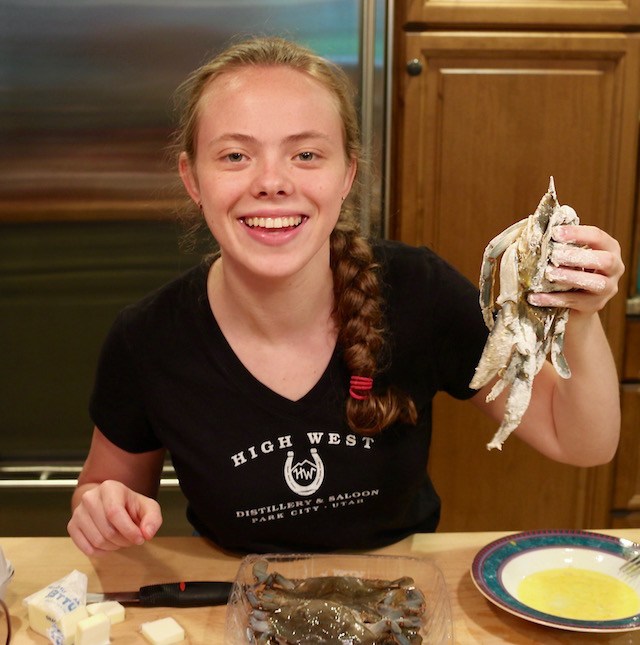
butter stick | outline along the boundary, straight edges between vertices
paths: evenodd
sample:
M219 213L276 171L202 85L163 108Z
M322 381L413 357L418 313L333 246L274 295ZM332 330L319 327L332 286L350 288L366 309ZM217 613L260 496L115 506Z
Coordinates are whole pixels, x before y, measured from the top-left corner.
M27 608L30 629L44 636L57 645L73 645L75 638L75 630L77 622L88 616L85 604L87 581L87 575L75 570L63 578L51 584L26 598L24 602Z

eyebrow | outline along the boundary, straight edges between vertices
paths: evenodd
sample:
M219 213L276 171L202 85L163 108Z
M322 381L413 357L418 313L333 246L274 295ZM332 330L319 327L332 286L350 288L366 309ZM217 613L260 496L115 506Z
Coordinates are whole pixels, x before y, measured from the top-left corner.
M289 143L290 142L294 143L300 141L312 139L319 139L326 140L330 139L327 135L319 131L312 130L311 130L293 134L285 137L285 142ZM257 139L251 135L240 133L225 133L211 141L210 145L227 141L239 141L249 143L257 141Z

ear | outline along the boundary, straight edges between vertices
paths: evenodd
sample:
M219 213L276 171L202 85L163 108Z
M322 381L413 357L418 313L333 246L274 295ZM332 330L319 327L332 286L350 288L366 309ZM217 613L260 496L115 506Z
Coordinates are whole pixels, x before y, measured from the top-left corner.
M346 171L345 178L342 195L344 200L350 192L357 172L357 160L354 158L352 158L348 166Z
M196 204L200 204L201 200L197 176L193 167L186 153L187 152L181 152L179 158L178 166L180 176L184 186L190 196Z

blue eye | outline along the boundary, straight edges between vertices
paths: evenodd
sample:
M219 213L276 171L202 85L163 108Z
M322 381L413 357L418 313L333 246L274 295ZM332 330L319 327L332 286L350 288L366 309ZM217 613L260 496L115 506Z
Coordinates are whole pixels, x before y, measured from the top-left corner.
M312 152L307 151L299 153L298 158L303 161L311 161L315 159L315 154Z
M238 162L243 161L244 157L243 153L235 152L227 155L227 159L232 162Z

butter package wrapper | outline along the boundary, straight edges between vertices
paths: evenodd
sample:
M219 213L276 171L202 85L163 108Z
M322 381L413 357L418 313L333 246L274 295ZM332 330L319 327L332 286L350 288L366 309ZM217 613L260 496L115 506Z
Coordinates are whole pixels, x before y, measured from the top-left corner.
M86 609L87 578L86 574L74 570L66 576L31 595L23 600L28 609L29 625L33 630L49 639L55 645L74 645L76 623L88 616Z
M0 548L0 601L4 598L5 593L14 572L13 568L11 564L5 557L1 546Z

